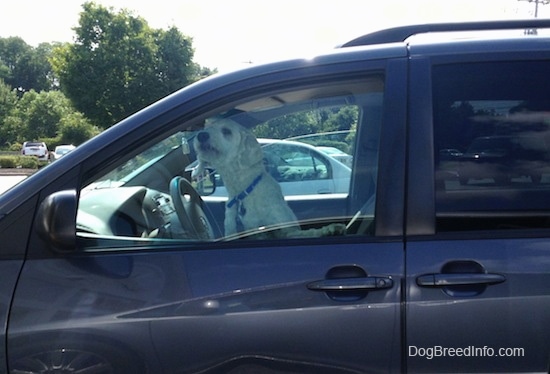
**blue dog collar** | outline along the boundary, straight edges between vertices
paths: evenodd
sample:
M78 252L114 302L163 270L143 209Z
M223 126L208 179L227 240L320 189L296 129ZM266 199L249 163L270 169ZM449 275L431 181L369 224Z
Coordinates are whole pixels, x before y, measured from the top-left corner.
M227 203L227 208L230 208L237 203L243 200L251 193L262 178L263 174L258 175L253 181L245 190L240 193Z

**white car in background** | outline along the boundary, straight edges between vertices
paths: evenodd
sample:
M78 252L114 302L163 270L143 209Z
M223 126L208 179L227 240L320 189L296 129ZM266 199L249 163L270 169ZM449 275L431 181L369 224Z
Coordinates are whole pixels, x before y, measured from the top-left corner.
M317 146L316 148L322 152L332 157L351 168L353 160L353 156L350 155L335 147L325 146Z
M259 138L258 141L262 146L264 153L264 162L267 170L280 185L284 196L296 196L330 194L347 194L349 190L351 174L351 168L334 158L321 151L317 147L297 141ZM211 196L220 197L227 197L227 191L220 176L216 172L215 177L215 190L206 200ZM196 160L186 168L187 171L192 170L197 166Z
M63 156L76 148L75 146L71 144L72 145L62 145L56 146L54 151L53 154L53 159L56 160L57 160Z
M36 156L39 160L44 161L48 161L49 157L49 152L47 147L44 142L37 142L27 141L22 144L21 154L27 156Z

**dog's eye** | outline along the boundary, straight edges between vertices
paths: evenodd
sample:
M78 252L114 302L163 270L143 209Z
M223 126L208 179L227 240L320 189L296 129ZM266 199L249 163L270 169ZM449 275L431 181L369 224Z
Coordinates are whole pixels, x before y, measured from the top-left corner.
M229 136L233 133L232 132L230 129L226 128L222 128L222 130L221 130L223 135L225 136Z

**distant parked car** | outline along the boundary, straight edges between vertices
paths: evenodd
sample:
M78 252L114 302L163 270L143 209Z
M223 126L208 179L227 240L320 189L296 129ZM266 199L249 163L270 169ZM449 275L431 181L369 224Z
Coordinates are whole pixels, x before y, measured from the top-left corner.
M351 168L352 166L353 157L350 155L335 147L323 146L318 146L317 149L335 159L339 161L345 165Z
M76 148L75 146L71 144L72 145L62 145L56 146L54 151L53 154L53 159L56 160L60 158L71 151Z
M460 156L459 179L461 183L465 185L472 179L493 179L496 184L509 184L513 178L530 177L533 183L540 183L543 174L549 172L548 161L548 149L544 137L530 136L500 136L485 136L474 139L466 153Z
M348 193L350 184L351 168L337 159L329 156L319 148L305 143L294 141L270 139L258 139L264 153L264 163L269 173L278 181L285 196L330 194L335 193ZM227 197L227 191L220 176L216 173L215 177L216 187L212 196ZM197 166L198 162L195 161L186 168L191 171Z
M34 142L28 141L24 142L21 150L21 155L35 156L42 161L48 161L49 157L49 152L45 143L43 142Z
M439 156L441 161L449 161L458 160L456 159L464 154L460 151L456 149L451 148L447 148L445 149L441 149L439 152Z

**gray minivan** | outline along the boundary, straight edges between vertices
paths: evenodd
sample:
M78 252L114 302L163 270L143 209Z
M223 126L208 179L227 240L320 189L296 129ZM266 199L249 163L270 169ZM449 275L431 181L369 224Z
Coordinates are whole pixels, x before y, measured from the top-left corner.
M129 117L33 175L0 196L0 333L0 373L217 373L528 372L549 373L550 362L550 173L542 172L539 180L519 176L508 183L460 183L460 156L476 138L490 136L531 136L550 141L550 38L523 34L523 29L550 28L549 20L423 25L386 30L358 38L325 55L263 65L209 78L187 87ZM221 117L242 125L256 136L277 139L304 135L298 125L311 118L321 121L343 112L354 117L350 122L352 165L347 192L288 199L302 230L338 224L346 229L333 236L284 237L268 235L281 227L260 227L228 236L224 232L226 201L201 198L187 168L197 158L190 144L206 123ZM454 31L516 29L517 36L488 34L455 37ZM446 37L433 40L413 36L442 31ZM440 157L450 149L456 150L457 157ZM308 132L324 131L322 126L310 126ZM197 234L196 223L210 229ZM541 155L539 162L548 168L549 160Z

